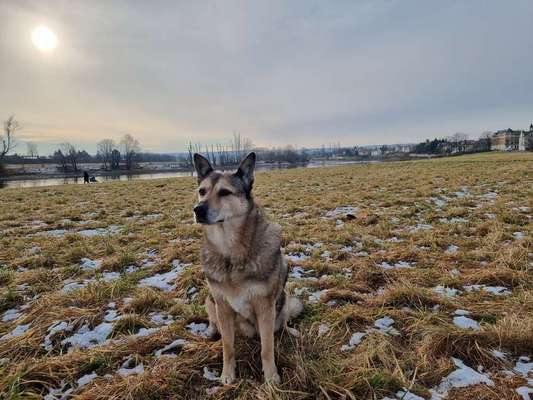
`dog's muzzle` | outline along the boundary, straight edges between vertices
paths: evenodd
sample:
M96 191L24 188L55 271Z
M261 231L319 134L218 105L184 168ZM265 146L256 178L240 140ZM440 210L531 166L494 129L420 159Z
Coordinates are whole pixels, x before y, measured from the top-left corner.
M200 202L195 206L193 210L195 214L196 222L200 223L201 224L207 224L208 222L207 215L208 217L208 207L207 203L203 202Z

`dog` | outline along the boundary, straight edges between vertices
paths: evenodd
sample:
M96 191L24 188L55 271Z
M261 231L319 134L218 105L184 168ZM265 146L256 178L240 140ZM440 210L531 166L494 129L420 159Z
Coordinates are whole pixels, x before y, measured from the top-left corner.
M201 252L202 264L210 294L205 303L209 320L208 336L212 337L220 333L223 346L223 368L220 379L223 384L231 384L235 379L235 359L234 340L236 332L252 338L256 333L260 335L262 368L266 382L279 383L280 379L274 359L274 332L283 327L297 337L298 331L287 326L287 322L301 313L304 305L296 298L286 296L285 289L288 273L288 267L281 250L282 231L280 226L269 221L252 196L256 155L252 152L242 160L236 172L214 171L208 160L199 154L193 154L198 183L198 202L194 208L195 221L203 225L205 239Z

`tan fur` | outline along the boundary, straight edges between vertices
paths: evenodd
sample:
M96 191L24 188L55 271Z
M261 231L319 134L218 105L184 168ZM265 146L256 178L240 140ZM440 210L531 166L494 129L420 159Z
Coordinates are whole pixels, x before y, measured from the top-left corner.
M301 303L295 298L285 297L285 285L287 277L287 266L281 251L281 227L269 221L251 197L244 195L235 184L235 177L228 173L216 173L215 178L205 178L200 182L199 189L205 189L204 195L199 195L200 201L208 205L211 219L223 221L204 225L205 242L201 251L203 266L212 298L205 300L210 323L209 332L212 336L220 331L223 345L223 369L220 380L227 385L235 380L235 362L234 339L236 331L245 336L252 336L258 331L261 341L261 356L265 380L275 382L280 381L274 358L274 332L281 327L285 327L289 319L297 316L302 309ZM221 197L216 194L222 189L232 190L232 195ZM293 334L298 332L291 329Z

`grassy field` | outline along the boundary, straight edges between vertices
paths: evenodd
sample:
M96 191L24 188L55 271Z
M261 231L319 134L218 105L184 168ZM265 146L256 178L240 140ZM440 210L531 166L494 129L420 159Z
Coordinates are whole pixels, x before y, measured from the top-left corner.
M207 293L199 263L202 230L192 222L195 182L190 178L0 190L0 398L60 398L71 395L81 399L193 399L197 398L238 399L416 399L420 398L477 399L527 399L528 386L533 392L533 154L486 154L424 161L278 171L256 174L255 195L270 217L283 226L285 251L292 271L287 288L305 302L305 311L293 324L302 338L282 333L276 337L277 361L283 383L278 388L262 385L259 340L237 339L238 384L222 387L215 379L222 367L221 343L200 337L207 317L202 304Z

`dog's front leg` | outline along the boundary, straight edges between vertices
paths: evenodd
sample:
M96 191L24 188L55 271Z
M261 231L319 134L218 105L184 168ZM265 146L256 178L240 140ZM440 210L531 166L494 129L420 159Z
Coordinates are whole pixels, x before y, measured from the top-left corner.
M218 325L222 339L223 347L223 368L221 376L221 382L224 384L231 384L235 379L235 354L234 347L235 327L234 329L235 321L235 313L231 306L222 300L220 301L216 301L216 308Z
M258 328L260 334L261 346L261 352L262 364L265 380L268 382L280 383L280 379L275 362L274 355L274 333L276 312L275 307L275 303L268 301L261 304L256 309L256 313Z

